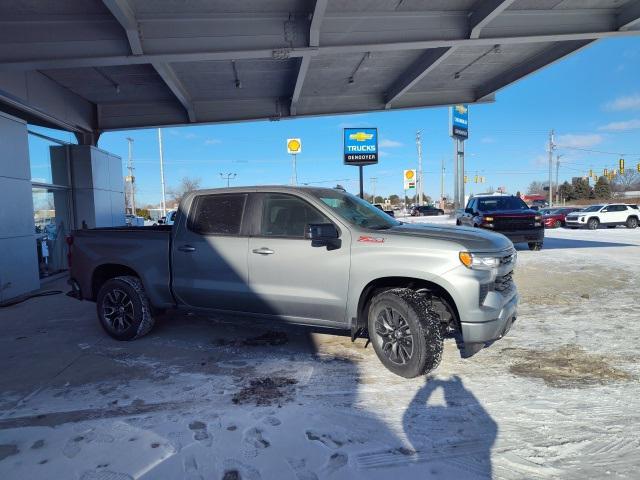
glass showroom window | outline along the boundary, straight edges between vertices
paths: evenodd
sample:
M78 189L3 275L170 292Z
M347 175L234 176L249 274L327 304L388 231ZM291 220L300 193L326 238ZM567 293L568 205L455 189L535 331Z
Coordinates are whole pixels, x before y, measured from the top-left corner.
M65 237L69 234L72 227L71 188L69 165L65 149L53 148L70 144L58 138L69 138L69 133L59 131L34 127L29 129L29 148L31 172L35 230L40 276L44 277L68 269L67 258L68 248Z

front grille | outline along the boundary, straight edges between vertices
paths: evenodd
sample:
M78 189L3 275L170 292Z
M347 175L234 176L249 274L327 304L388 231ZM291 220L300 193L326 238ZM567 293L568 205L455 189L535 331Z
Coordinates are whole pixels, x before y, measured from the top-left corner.
M489 292L495 291L499 293L504 296L508 296L512 291L515 287L513 279L513 272L509 272L508 274L502 276L498 276L493 283L480 285L479 300L479 305L483 306L485 300Z
M496 278L494 286L494 290L501 293L505 293L509 291L513 286L513 271L507 274Z
M534 221L534 217L495 217L494 220L494 229L497 231L509 231L526 230L535 228Z

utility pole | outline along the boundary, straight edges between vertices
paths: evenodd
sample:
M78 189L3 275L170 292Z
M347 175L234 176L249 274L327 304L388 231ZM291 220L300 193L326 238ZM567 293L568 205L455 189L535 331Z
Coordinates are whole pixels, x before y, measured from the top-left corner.
M549 199L548 204L549 202L549 207L553 207L553 180L552 175L553 153L555 148L554 141L554 130L551 130L549 137Z
M128 142L128 179L130 187L130 193L131 209L130 213L135 216L136 215L135 196L134 182L135 182L134 172L135 168L133 164L132 149L133 144L134 140L128 136L126 139Z
M377 177L371 177L370 179L371 183L372 193L372 203L375 203L376 191L376 189Z
M556 204L560 203L559 202L559 179L558 181L559 173L560 155L557 155L556 160Z
M237 175L236 173L225 173L227 174L220 173L221 178L227 182L227 188L229 188L231 179L235 179Z
M444 158L442 158L441 161L441 175L440 196L440 208L444 210L444 185L445 169L445 165Z
M162 135L160 127L158 128L159 155L160 163L161 192L162 195L161 200L161 204L162 216L165 217L166 215L166 197L165 184L164 173L163 150Z
M423 205L423 182L422 159L422 150L421 131L416 131L416 142L418 157L418 175L417 181L418 205Z

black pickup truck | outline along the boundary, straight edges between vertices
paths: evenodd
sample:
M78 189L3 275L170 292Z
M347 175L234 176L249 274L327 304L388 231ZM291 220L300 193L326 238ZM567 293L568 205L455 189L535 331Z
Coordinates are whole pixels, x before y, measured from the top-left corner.
M470 198L464 211L460 211L456 221L456 225L479 227L503 234L514 243L522 242L527 243L530 250L539 250L543 247L544 235L544 226L542 222L542 215L538 212L529 208L525 202L517 196L503 195L481 195Z

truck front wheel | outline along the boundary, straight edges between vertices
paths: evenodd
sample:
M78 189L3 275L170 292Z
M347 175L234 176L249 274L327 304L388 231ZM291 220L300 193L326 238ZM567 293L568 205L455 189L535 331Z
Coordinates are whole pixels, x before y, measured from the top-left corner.
M443 348L443 340L440 318L424 297L410 289L399 288L384 291L374 296L369 307L368 324L369 338L379 359L388 370L404 378L413 378L427 373L435 369L440 364Z
M120 276L108 280L99 290L96 301L98 317L103 328L110 336L118 340L134 340L148 333L154 325L152 310L140 279L133 276Z

